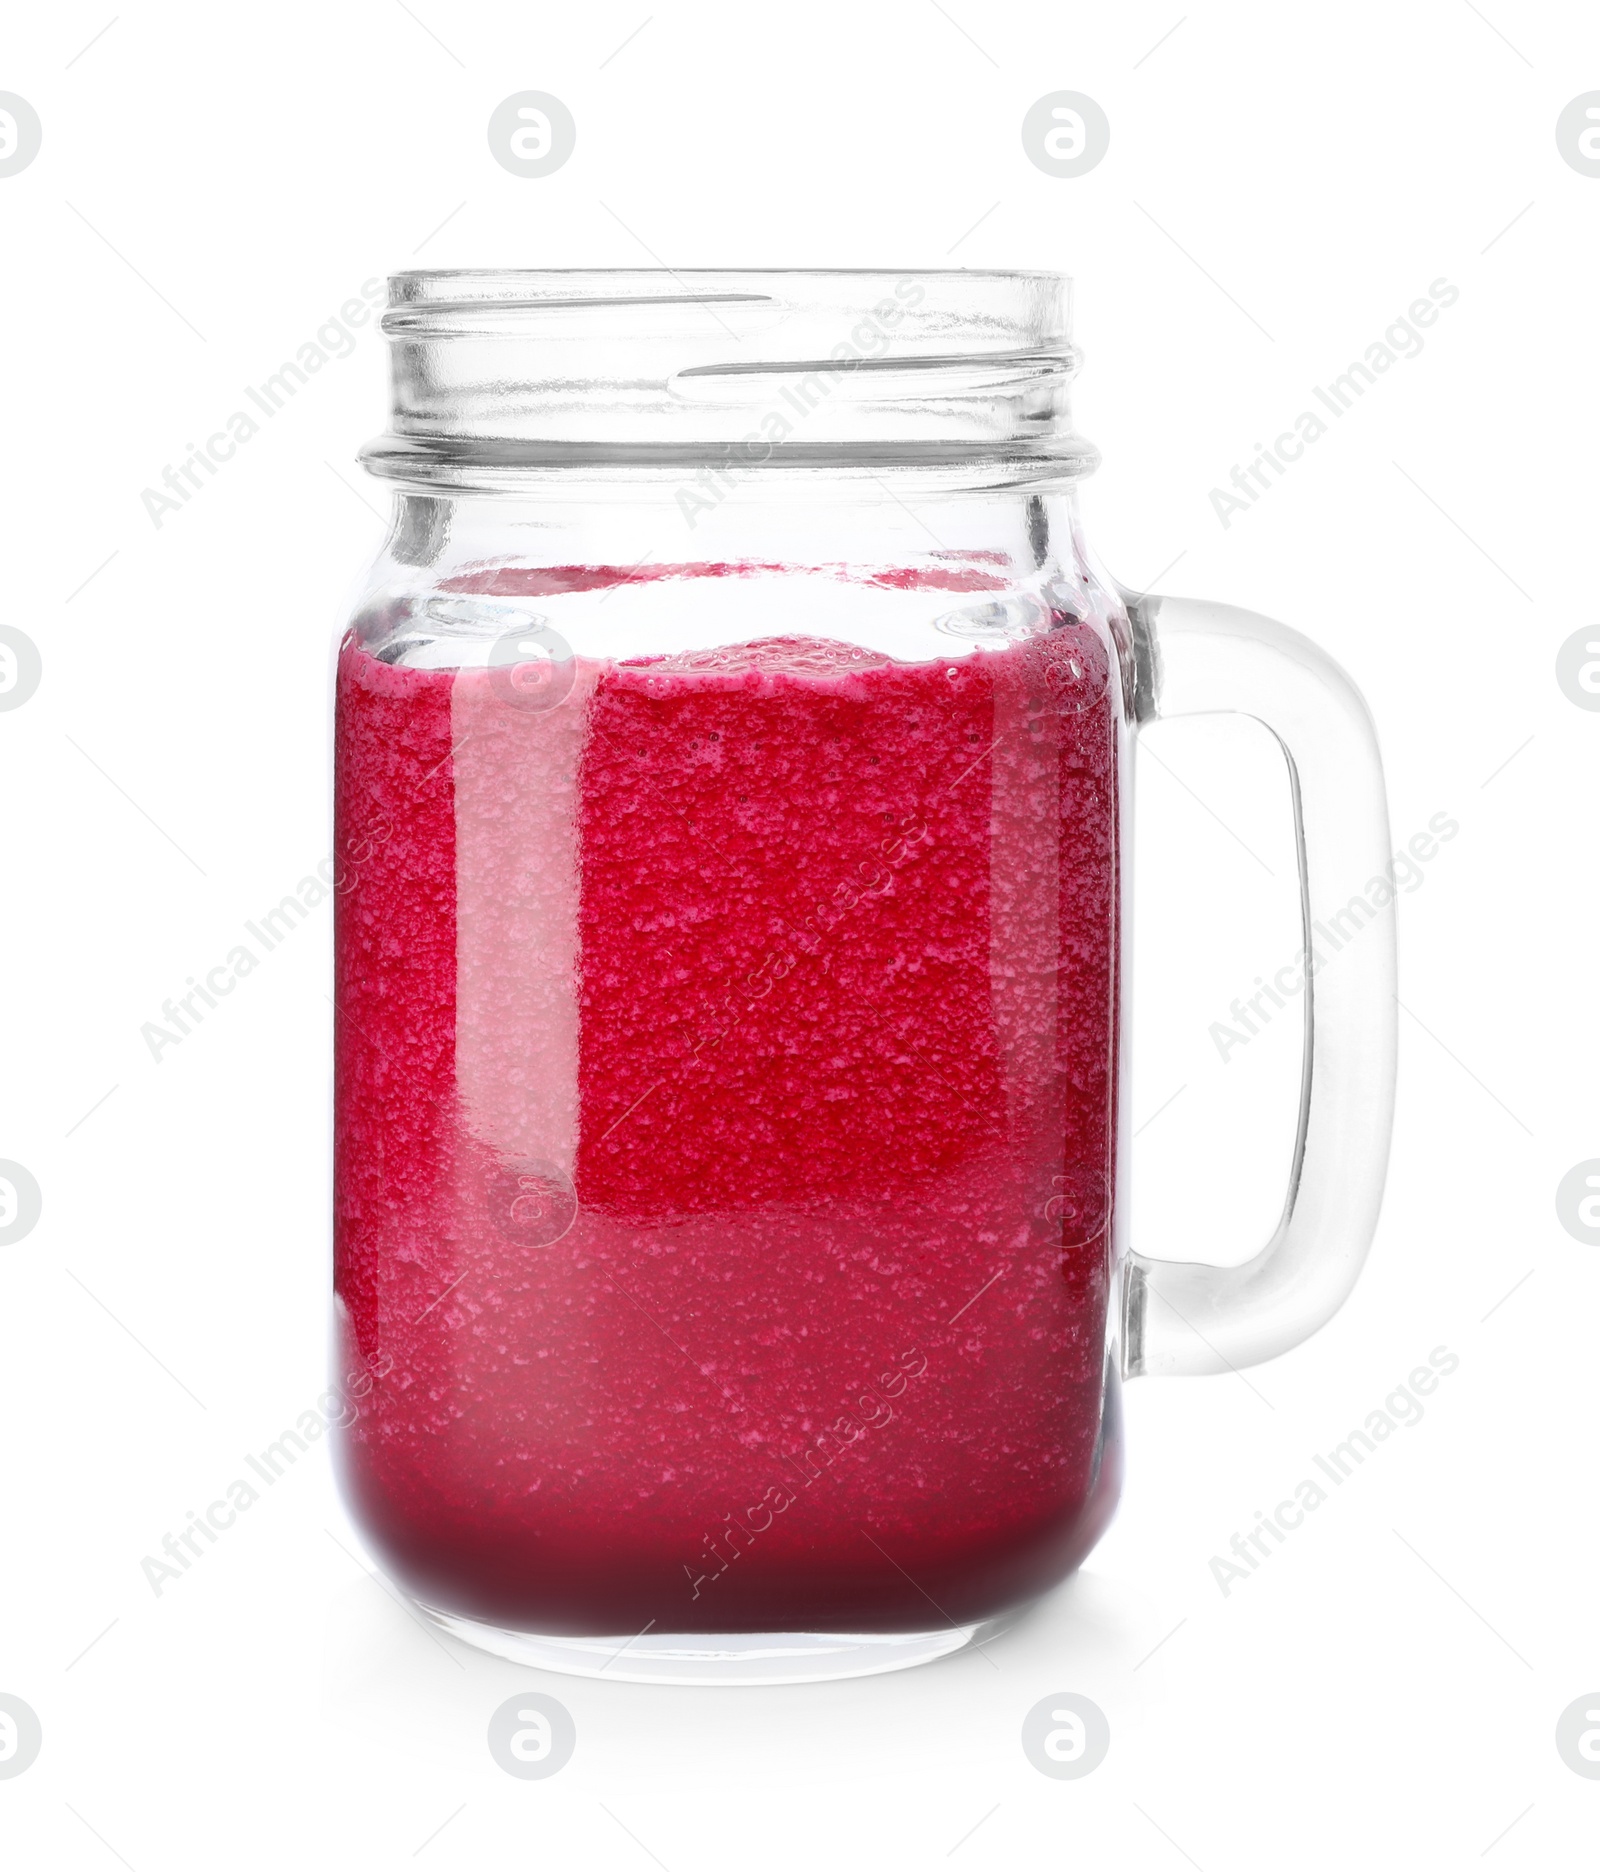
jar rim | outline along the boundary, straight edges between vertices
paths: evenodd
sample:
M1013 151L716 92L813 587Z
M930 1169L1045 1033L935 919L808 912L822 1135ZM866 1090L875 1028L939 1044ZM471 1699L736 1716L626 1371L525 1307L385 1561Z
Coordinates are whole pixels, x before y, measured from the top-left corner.
M1079 359L1070 342L1071 281L1060 273L1024 270L837 268L456 268L407 270L392 275L381 329L391 341L393 430L362 453L372 472L421 484L486 485L472 471L627 462L710 461L736 454L750 468L907 459L1015 459L1068 476L1093 465L1093 451L1071 434L1065 389Z
M435 281L476 279L486 281L565 280L591 278L618 281L635 280L645 285L667 278L699 280L752 278L813 280L916 277L961 282L1009 280L1071 284L1071 276L1053 270L1020 268L778 267L742 266L738 267L691 267L439 268L401 269L387 276L392 292L401 281L410 289Z

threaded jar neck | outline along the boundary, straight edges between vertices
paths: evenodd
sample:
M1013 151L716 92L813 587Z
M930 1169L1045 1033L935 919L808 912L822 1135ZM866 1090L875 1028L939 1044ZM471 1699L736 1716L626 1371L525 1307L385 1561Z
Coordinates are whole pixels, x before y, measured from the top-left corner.
M1063 275L1016 272L623 270L545 271L450 270L395 274L382 327L391 345L392 427L361 453L372 473L417 486L513 492L541 471L586 465L641 471L719 462L740 470L978 467L990 485L1067 479L1091 471L1098 457L1071 429L1067 389L1079 358L1070 343L1070 283Z

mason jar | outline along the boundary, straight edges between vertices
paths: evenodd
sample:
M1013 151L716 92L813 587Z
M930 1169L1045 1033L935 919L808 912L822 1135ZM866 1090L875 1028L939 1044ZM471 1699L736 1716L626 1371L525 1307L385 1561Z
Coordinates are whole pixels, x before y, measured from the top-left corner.
M362 458L394 491L394 519L338 653L335 1261L340 1370L361 1380L339 1455L348 1504L387 1572L440 1627L498 1654L556 1670L669 1682L780 1682L891 1670L985 1641L1076 1568L1111 1518L1123 1463L1118 1384L1128 1375L1230 1370L1282 1352L1324 1321L1350 1290L1375 1223L1387 1149L1394 1056L1392 909L1331 960L1312 936L1389 858L1382 778L1368 712L1334 664L1291 630L1229 607L1120 592L1081 535L1075 486L1096 461L1069 423L1068 282L1037 272L408 272L390 280L391 429ZM1131 738L1156 715L1222 709L1263 719L1287 750L1300 849L1307 1035L1298 1138L1280 1227L1252 1259L1229 1269L1143 1258L1126 1241Z

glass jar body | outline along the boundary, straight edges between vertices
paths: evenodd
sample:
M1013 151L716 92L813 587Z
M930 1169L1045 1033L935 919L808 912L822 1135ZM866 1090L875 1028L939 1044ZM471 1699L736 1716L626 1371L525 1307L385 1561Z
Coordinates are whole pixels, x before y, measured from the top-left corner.
M364 1391L340 1446L346 1496L390 1573L440 1621L513 1656L622 1676L837 1676L955 1648L1063 1579L1099 1536L1113 1508L1121 1461L1116 1402L1128 735L1139 676L1122 607L1085 552L1066 487L968 486L957 472L885 467L867 472L545 472L514 493L407 493L339 654L336 1275L343 1362Z

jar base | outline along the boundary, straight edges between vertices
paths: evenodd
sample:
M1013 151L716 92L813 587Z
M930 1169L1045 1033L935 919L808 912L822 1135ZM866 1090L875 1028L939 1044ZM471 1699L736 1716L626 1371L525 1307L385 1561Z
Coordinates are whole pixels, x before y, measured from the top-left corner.
M437 1610L417 1601L419 1610L439 1629L483 1651L517 1663L565 1674L632 1682L690 1686L768 1686L837 1680L889 1672L931 1662L995 1638L1015 1620L1016 1613L972 1624L913 1633L748 1633L666 1634L650 1631L631 1637L553 1636L502 1628Z

